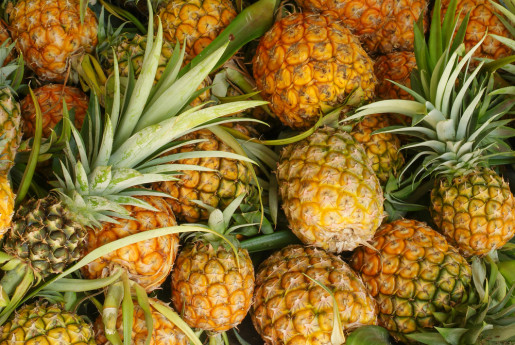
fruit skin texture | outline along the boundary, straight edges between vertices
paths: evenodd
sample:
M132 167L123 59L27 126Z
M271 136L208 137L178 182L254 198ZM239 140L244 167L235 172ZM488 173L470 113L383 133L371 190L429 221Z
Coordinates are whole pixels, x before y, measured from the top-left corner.
M371 134L376 130L387 127L391 125L390 117L385 115L371 115L367 116L361 121L355 125L350 133L355 140L362 144L368 157L372 164L372 168L378 178L382 184L386 183L391 175L395 177L402 167L404 162L404 158L400 151L401 143L398 137L391 133L385 133Z
M179 239L178 235L174 234L150 239L126 246L110 253L86 265L82 270L83 275L90 280L108 276L117 266L125 269L130 280L140 284L148 293L160 287L172 269L178 250ZM113 241L139 232L177 225L173 213L164 198L155 196L138 196L158 210L157 212L134 206L123 205L129 212L133 220L115 218L120 224L103 222L100 230L89 230L87 236L86 254L103 245Z
M33 269L36 274L43 278L55 273L61 273L71 263L79 259L84 248L84 242L87 232L85 228L71 218L69 211L54 195L50 195L42 199L30 199L22 204L13 217L11 230L5 235L4 251L26 263Z
M384 100L389 99L397 99L412 100L413 98L410 94L388 80L391 80L409 88L411 87L410 77L411 71L417 66L414 52L402 51L379 56L374 63L374 72L378 80L378 84L376 88L377 97Z
M149 345L189 345L189 341L186 335L177 327L151 305L150 309L153 321L153 331L151 340ZM145 316L143 310L135 300L134 305L132 336L132 344L137 345L141 345L145 344L148 331L145 321ZM95 334L96 345L105 345L112 344L105 338L104 327L101 315L99 316L93 326ZM116 327L121 338L123 341L123 318L121 309L119 309ZM149 299L160 304L163 303L153 297Z
M427 10L428 5L428 1L422 0L407 0L401 1L387 0L383 1L371 0L362 1L350 0L296 0L300 7L307 11L311 12L330 11L335 13L355 35L357 35L368 53L387 53L397 50L414 50L414 27L413 23L417 21L422 13Z
M352 101L373 99L376 79L373 73L373 63L361 47L357 38L331 13L316 14L312 13L298 13L290 15L275 23L271 29L262 37L253 60L253 72L257 87L264 99L271 102L271 109L283 124L295 129L306 129L315 124L321 113L341 104L353 90L357 89Z
M457 9L457 13L461 13L458 23L460 25L466 14L471 11L464 40L466 51L468 51L474 46L487 34L495 34L504 37L511 37L510 33L504 25L494 13L500 14L488 0L458 0ZM475 52L474 57L488 58L496 60L508 56L512 54L511 49L494 38L488 35L479 49ZM442 3L442 20L449 4L449 0L444 0ZM476 66L479 62L474 59L471 62Z
M185 244L177 259L177 264L172 273L172 301L176 309L182 316L184 321L191 327L213 332L222 332L237 326L245 317L252 303L252 298L254 290L254 268L248 252L243 249L238 249L239 267L233 249L227 249L220 245L215 249L211 244L198 242Z
M187 57L191 59L197 55L219 35L230 23L237 15L236 11L230 0L170 0L161 7L154 17L155 28L160 17L163 27L164 38L174 44L178 42L182 46L186 39L186 51Z
M4 87L0 89L0 140L5 141L3 147L0 148L0 173L6 174L13 165L15 156L23 135L21 125L22 127L22 119L20 111L20 105L16 100L9 88Z
M465 300L472 275L470 266L454 247L448 244L444 237L424 223L406 219L402 219L381 226L370 245L374 248L359 247L352 256L351 265L361 276L371 294L377 300L379 311L379 324L387 329L397 340L408 341L404 334L416 332L426 328L432 328L439 325L431 312L449 312L451 308Z
M59 84L48 84L34 90L34 94L38 101L42 114L43 137L49 137L52 130L63 117L63 98L69 111L74 110L74 123L76 128L80 130L87 112L89 99L87 95L78 88ZM21 102L21 109L23 120L23 126L24 136L28 138L35 136L36 109L29 93Z
M459 248L462 254L467 257L475 255L482 256L487 254L493 249L498 249L508 242L515 234L515 200L506 181L492 170L488 169L479 169L463 176L450 179L444 178L439 180L431 192L431 200L430 211L434 222L451 243Z
M383 219L383 196L380 183L373 170L363 147L344 131L327 127L318 129L308 138L285 147L281 152L277 175L283 208L292 230L306 245L313 245L332 252L339 252L353 249L372 238Z
M1 332L0 345L25 344L59 344L82 345L96 345L93 330L90 324L86 322L78 315L64 310L60 305L48 305L45 303L37 303L24 306L15 311L14 317L2 327Z
M315 279L331 291L337 302L341 320L341 325L344 332L360 326L376 324L377 320L376 303L367 291L363 283L356 273L339 257L316 248L291 245L274 253L260 265L256 277L256 286L251 314L254 326L266 344L331 344L331 335L333 328L333 298L321 287L307 277Z
M199 200L203 203L222 210L239 195L248 191L251 178L251 173L246 164L240 160L212 157L205 158L191 158L178 160L176 163L196 165L209 168L216 171L184 171L177 181L168 181L153 184L152 189L170 194L173 198L166 198L167 202L172 206L175 215L180 221L193 222L208 219L209 214L207 210L192 202L192 200ZM179 140L189 140L202 139L207 141L183 146L176 150L172 150L170 154L182 152L201 151L222 151L234 153L232 149L210 131L206 129L202 129L181 137Z
M5 175L0 173L0 240L9 229L14 211L15 196L12 190L8 179Z
M86 53L93 52L97 43L97 30L98 24L94 12L87 7L84 18L84 23L80 25L80 5L78 0L20 0L9 12L9 17L13 39L17 41L16 47L21 52L28 67L34 71L40 80L59 81L65 81L71 58Z
M413 100L413 97L407 92L403 90L398 86L389 81L389 79L409 88L411 87L411 83L410 76L412 71L416 66L415 53L406 51L394 52L384 55L379 56L376 60L374 66L374 72L378 80L378 84L376 88L377 97L384 100L391 99ZM407 116L399 114L391 114L389 116L393 125L411 125L411 118ZM406 136L399 136L404 139Z

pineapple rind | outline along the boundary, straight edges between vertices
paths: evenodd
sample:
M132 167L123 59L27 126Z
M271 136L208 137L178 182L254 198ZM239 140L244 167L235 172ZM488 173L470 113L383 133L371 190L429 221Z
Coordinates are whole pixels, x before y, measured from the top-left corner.
M279 190L285 213L292 231L307 245L313 245L332 252L351 250L371 239L383 220L383 195L380 183L372 168L371 163L361 144L357 143L351 136L342 130L326 127L318 129L308 138L285 147L282 151L277 171Z
M292 245L274 253L261 264L256 273L256 286L254 294L254 303L251 310L252 320L255 328L267 344L331 344L334 321L333 297L320 284L331 291L337 303L340 316L342 331L347 332L357 327L377 324L377 310L376 303L357 274L339 257L316 248Z
M379 324L388 329L397 340L409 342L405 335L441 325L432 313L437 312L449 313L452 308L466 301L472 274L470 265L459 253L457 249L448 244L444 237L424 223L407 219L401 219L382 226L376 234L369 247L359 247L352 256L351 265L361 276L371 294L378 302Z
M25 344L58 344L81 345L96 345L92 326L75 313L65 311L63 306L57 305L48 305L45 303L32 304L26 305L17 310L11 320L4 324L0 334L0 345Z

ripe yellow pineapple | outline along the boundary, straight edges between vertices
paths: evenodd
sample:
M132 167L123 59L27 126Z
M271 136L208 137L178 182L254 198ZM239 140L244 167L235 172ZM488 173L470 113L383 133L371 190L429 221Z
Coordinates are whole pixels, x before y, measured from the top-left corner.
M173 43L179 43L182 45L186 41L186 48L187 58L191 59L197 55L222 32L237 15L236 11L230 0L167 0L160 8L155 17L155 23L157 26L157 17L161 19L163 26L163 30L165 39Z
M150 309L153 321L153 327L154 327L149 345L186 345L190 344L186 335L177 327L151 305ZM134 302L133 326L132 331L132 344L138 345L145 344L148 332L143 309ZM95 334L96 345L107 345L111 344L105 336L104 330L104 326L101 316L98 317L93 326ZM123 318L122 311L119 310L116 324L116 328L123 341ZM154 298L151 298L152 302L163 303Z
M117 267L121 267L126 270L130 279L138 283L149 292L159 288L171 271L178 251L179 237L175 234L143 241L124 247L90 263L81 270L87 279L94 279L108 276ZM151 230L163 227L176 226L176 221L171 209L163 197L153 196L138 197L157 209L157 212L133 206L124 206L130 213L131 219L117 219L118 223L104 223L100 230L90 230L87 237L86 254L91 251L103 245L124 237L147 230Z
M367 156L371 162L373 170L382 184L386 183L391 175L396 176L400 171L404 162L404 158L400 151L401 143L399 139L395 134L389 133L385 133L371 134L376 130L390 126L391 122L389 117L384 115L371 115L366 117L361 121L354 125L350 133L357 142L362 144Z
M407 341L405 335L440 325L433 313L438 312L449 313L452 308L466 301L468 290L472 275L470 266L454 247L448 244L443 236L429 227L425 223L406 219L402 219L381 226L371 243L372 248L365 246L360 247L355 251L351 260L351 265L361 276L371 294L377 300L380 325L388 329L397 340Z
M361 47L358 40L333 13L318 14L310 13L299 13L290 15L276 22L270 30L262 37L253 60L253 71L257 86L265 100L270 101L272 110L282 123L295 129L305 129L311 127L319 118L322 113L343 103L349 94L354 91L353 100L368 100L373 98L376 81L373 71L372 61Z
M260 265L256 277L256 286L251 314L254 326L266 344L333 344L332 334L340 330L332 329L336 323L344 333L361 326L377 323L377 310L375 302L356 273L339 257L319 249L292 245L274 253ZM337 302L341 322L334 323L334 301ZM332 296L326 290L310 279L316 280L331 292Z
M43 137L49 137L52 130L63 117L63 98L66 102L66 106L70 112L74 108L74 123L76 128L80 130L87 112L89 99L87 95L78 88L59 84L47 84L34 90L34 94L38 101L42 114ZM30 94L21 101L21 111L23 119L23 128L24 136L28 138L34 136L35 132L35 124L36 110Z
M332 252L351 250L371 239L383 220L383 195L380 183L372 168L371 163L362 145L344 131L328 127L321 127L306 139L289 145L282 150L277 171L277 176L282 205L293 233L307 245L313 245Z
M465 46L468 52L473 47L487 34L494 34L505 37L511 37L511 34L501 21L496 14L502 14L487 0L459 0L457 4L457 12L461 14L458 23L460 23L468 12L470 12L470 16L464 40ZM512 50L501 42L488 35L479 49L475 52L474 56L484 58L497 59L508 56L512 54ZM449 0L442 0L442 10L445 13L449 5ZM476 65L478 61L472 60ZM500 1L493 0L498 3Z
M218 245L216 249L210 243L189 243L184 246L177 257L176 266L172 273L172 300L176 309L182 316L185 322L192 327L213 332L221 332L231 329L242 322L251 306L254 287L254 268L248 252L244 250L238 250L239 267L234 253L231 248L226 248L222 245Z
M62 305L49 305L46 303L36 303L22 306L10 320L1 327L0 332L0 345L27 344L52 344L87 345L96 345L92 326L88 323L80 316L72 312L66 311Z
M14 208L15 196L12 190L8 179L6 175L0 172L0 240L10 227L12 217L14 212Z
M72 60L79 57L84 53L89 53L93 52L97 43L97 20L93 11L87 8L84 18L84 22L82 25L79 12L80 0L57 0L53 1L43 0L20 0L8 11L12 37L17 42L16 46L23 55L27 66L35 72L40 80L64 81L71 66Z
M428 0L408 0L400 1L388 0L384 1L370 0L363 1L347 0L295 0L304 10L317 12L326 11L333 11L353 33L358 36L366 51L371 54L376 53L387 53L397 50L413 50L414 38L413 25L427 9L428 5Z
M190 164L205 167L216 171L199 171L185 170L178 181L165 181L154 184L152 189L166 193L173 197L165 199L172 207L177 219L188 222L197 222L208 218L209 212L204 208L193 202L193 200L198 200L212 207L223 209L237 197L248 192L251 177L251 173L246 164L240 160L214 157L190 158L178 160L178 164ZM196 151L224 151L234 153L232 149L209 130L203 129L183 136L180 140L204 139L205 141L180 147L179 149L170 151L169 154Z
M208 224L203 227L225 237L224 240L212 233L199 233L183 247L177 259L177 264L172 273L171 280L171 299L176 309L182 316L185 322L192 327L209 332L211 340L220 339L220 333L235 327L243 321L252 303L252 297L254 290L254 268L247 250L239 248L239 243L235 236L231 234L231 225L233 216L245 196L240 194L223 212L219 209L211 208ZM231 242L232 247L225 241Z

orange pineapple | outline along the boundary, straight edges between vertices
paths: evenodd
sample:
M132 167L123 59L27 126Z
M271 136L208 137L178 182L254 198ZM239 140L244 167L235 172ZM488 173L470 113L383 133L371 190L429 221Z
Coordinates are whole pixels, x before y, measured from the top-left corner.
M94 279L108 276L112 269L118 266L126 270L130 279L139 284L149 292L159 288L171 271L178 249L179 238L176 234L146 240L121 248L90 263L81 270L87 279ZM156 196L138 197L145 201L158 210L157 212L133 206L123 206L131 211L130 216L134 219L121 219L117 218L118 224L104 222L100 230L89 230L87 238L86 252L89 252L103 245L132 234L163 227L175 226L176 222L173 213L164 198Z
M458 22L458 26L469 11L470 17L465 36L464 41L467 51L477 44L487 34L494 34L505 37L510 37L510 33L508 30L496 15L496 13L500 14L488 0L458 0L457 11L460 15ZM511 55L512 53L511 49L491 36L487 36L480 49L475 52L474 56L484 58L497 59ZM442 10L444 14L449 4L449 0L442 0ZM478 60L472 60L476 65Z
M389 81L389 79L409 88L411 84L410 79L411 71L417 66L414 52L402 51L379 56L376 60L374 66L374 72L378 80L378 84L376 88L376 93L379 99L405 99L409 100L413 99L411 95L396 85Z
M76 128L80 130L87 112L89 99L86 94L77 88L59 84L49 84L33 90L41 109L43 120L43 136L46 137L50 136L52 130L63 117L63 99L65 100L68 110L74 109L74 123ZM29 137L33 137L35 132L35 120L36 112L30 93L21 102L21 109L23 120L23 128L24 136Z
M89 53L93 52L97 43L97 20L93 11L87 8L84 17L84 21L82 25L79 12L80 0L57 0L53 1L43 0L19 0L8 12L13 39L17 41L17 48L23 55L27 66L35 72L40 80L64 81L74 58L78 58L84 53Z
M428 0L405 0L401 1L387 0L383 1L371 0L360 1L354 0L295 0L304 10L317 12L326 11L333 11L354 34L358 36L364 47L368 53L387 53L397 50L413 50L414 38L413 24L419 19L419 16L427 10L428 4Z
M159 16L163 25L164 38L173 43L179 42L182 45L186 40L186 52L189 59L193 58L201 52L211 41L215 39L218 35L236 16L236 11L230 0L170 0L165 3L155 15L155 24Z
M376 80L373 71L372 61L361 47L358 40L333 13L316 14L312 13L300 13L290 15L275 23L271 29L262 37L253 60L253 69L255 81L264 99L270 101L271 109L279 118L283 124L295 129L306 129L312 126L319 118L321 114L343 103L352 91L354 101L373 99Z

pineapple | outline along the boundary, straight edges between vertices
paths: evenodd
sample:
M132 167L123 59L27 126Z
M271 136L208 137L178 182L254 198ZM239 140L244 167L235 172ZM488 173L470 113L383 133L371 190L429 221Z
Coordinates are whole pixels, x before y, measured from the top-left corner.
M218 209L211 209L208 227L229 239L234 247L230 247L212 234L201 235L185 244L178 257L176 266L171 275L172 284L171 288L172 302L186 323L192 327L211 332L215 334L223 332L235 327L243 321L252 303L252 297L254 289L254 268L247 250L238 248L238 243L235 237L229 233L234 229L229 228L232 215L243 199L242 194L232 202L223 213Z
M390 99L399 99L412 100L413 98L410 94L398 86L392 83L393 81L409 88L411 84L410 78L412 70L416 67L416 61L414 52L400 51L379 56L376 60L374 66L374 72L379 81L376 90L377 98L385 100ZM392 124L398 124L402 125L412 123L409 117L398 114L390 117Z
M184 171L179 181L164 181L155 183L152 188L157 191L164 192L172 197L167 199L172 207L177 219L190 223L208 219L209 211L195 203L195 199L212 207L223 209L237 197L248 192L250 183L252 177L251 172L246 163L235 159L214 157L206 157L204 158L190 158L180 159L177 163L195 165L210 169L205 171ZM193 151L220 151L234 153L233 149L226 144L208 129L202 129L183 136L179 140L204 140L193 144L186 145L171 151L167 154L187 153Z
M154 327L149 345L189 345L190 343L184 333L151 305L150 309ZM145 344L146 339L148 334L148 330L145 321L145 315L143 309L136 304L133 317L132 340L132 344ZM94 324L95 338L97 345L111 345L105 336L102 318L98 317ZM123 315L119 311L116 327L120 335L123 335ZM163 304L158 299L152 298L153 302Z
M402 99L411 100L414 98L407 92L391 82L391 80L409 88L411 84L410 77L412 71L416 66L415 54L410 51L400 51L379 56L374 63L374 72L378 80L378 84L376 90L377 98L385 100L388 99Z
M404 158L399 150L401 145L399 138L395 134L385 133L371 134L375 131L390 126L390 118L384 115L371 115L366 117L361 121L354 125L350 134L358 143L362 144L367 156L371 162L373 171L383 185L387 182L390 176L396 176L401 169L404 163Z
M450 241L458 246L463 254L468 257L476 255L483 256L487 254L493 249L501 248L505 244L515 235L515 199L506 181L493 170L486 168L476 168L467 173L455 175L451 178L447 177L439 178L431 192L431 199L430 210L433 220L439 229L447 236Z
M15 196L12 190L8 177L0 172L0 240L8 230L11 224L11 221L14 211Z
M376 304L355 272L339 257L319 249L295 245L291 245L274 253L261 264L257 272L253 306L251 312L252 320L255 328L266 344L342 344L335 341L336 335L340 335L361 326L377 324ZM335 321L336 315L333 305L336 300L339 319Z
M97 20L92 10L86 8L83 24L80 18L80 0L58 0L54 1L42 0L20 0L8 11L11 33L18 49L22 54L27 66L42 80L61 82L66 80L74 61L79 59L82 54L93 52L97 43ZM76 79L74 73L71 73L72 80Z
M356 249L351 260L351 266L360 274L370 293L377 300L380 325L386 328L398 340L407 342L406 334L415 332L441 325L435 316L435 312L450 313L453 308L466 301L472 273L468 263L453 246L449 245L443 236L423 223L414 220L402 219L384 225L379 229L369 247L363 246Z
M344 103L352 92L352 101L369 100L373 98L376 81L373 71L373 63L361 47L357 38L331 13L316 14L312 13L300 13L290 15L276 22L273 26L261 39L253 60L253 71L257 86L265 100L269 100L273 113L286 125L294 129L306 129L315 124L321 114Z
M188 60L192 59L197 55L219 35L230 23L237 15L235 8L230 0L168 0L160 6L159 10L155 16L156 24L158 16L163 24L165 39L173 43L186 43L186 55Z
M81 317L75 313L64 310L64 306L60 305L49 305L46 303L36 303L22 306L15 314L13 318L2 326L0 334L0 345L27 344L52 344L87 345L96 345L92 326Z
M318 129L306 139L289 145L282 150L277 171L277 176L282 205L292 231L307 245L313 245L331 252L339 252L353 249L371 239L383 220L383 195L380 183L371 166L371 162L362 146L346 132L329 127L323 127Z
M143 287L148 293L160 287L171 271L178 251L179 243L178 235L155 238L139 242L110 253L88 264L82 268L83 275L90 280L109 276L114 268L123 267L127 272L129 278ZM90 229L87 234L85 253L88 253L97 248L118 239L143 231L172 226L176 225L175 217L165 198L158 196L137 197L156 209L150 210L135 206L124 206L129 212L130 219L116 218L117 223L104 223L101 229Z
M399 1L389 0L383 1L371 0L363 1L341 0L296 0L300 7L307 11L321 12L322 11L329 11L334 12L353 33L358 36L368 54L381 53L389 53L395 50L413 50L414 38L414 23L419 19L420 15L427 11L428 4L428 0L415 0Z
M89 99L87 95L78 88L59 84L47 84L34 90L34 94L38 101L42 114L43 137L49 137L53 129L61 120L63 116L63 99L66 103L66 107L70 110L74 109L74 124L77 129L81 129L87 111ZM34 104L30 94L20 102L21 106L21 112L23 120L23 132L25 137L29 138L34 136L35 132L35 122L36 112Z
M486 34L493 34L504 37L511 37L510 33L504 25L497 15L502 14L492 4L489 0L459 0L457 4L457 12L461 14L457 23L461 23L466 14L470 12L470 15L464 40L465 46L468 51L474 47ZM494 38L488 35L482 44L480 48L476 50L474 56L483 58L498 59L511 55L514 52L508 47ZM449 0L442 0L442 9L445 14L449 5ZM477 65L477 61L473 59L472 62ZM500 3L500 1L493 1L496 3Z
M430 176L435 178L435 185L431 193L430 211L437 228L466 256L483 256L493 250L501 247L515 235L515 200L506 182L490 168L491 161L514 153L503 140L512 135L505 128L506 122L500 119L513 105L508 102L504 109L497 106L503 99L504 95L491 96L494 83L492 74L479 74L480 70L467 74L460 74L484 41L480 41L460 60L466 49L466 45L452 40L454 24L456 20L453 13L447 12L442 28L431 31L430 40L448 43L441 52L431 50L422 37L415 41L416 50L422 52L417 58L417 72L412 80L417 82L411 88L416 101L399 100L381 101L362 107L357 114L348 119L358 118L369 114L384 113L394 110L415 119L413 127L385 129L386 132L407 134L414 137L416 142L408 146L420 151L408 166L413 164L417 159L424 159L414 173L420 179ZM432 25L441 26L437 16ZM467 27L467 22L463 21L460 29ZM441 8L438 0L435 14ZM436 67L427 61L438 61ZM430 59L426 58L425 53L430 54Z

